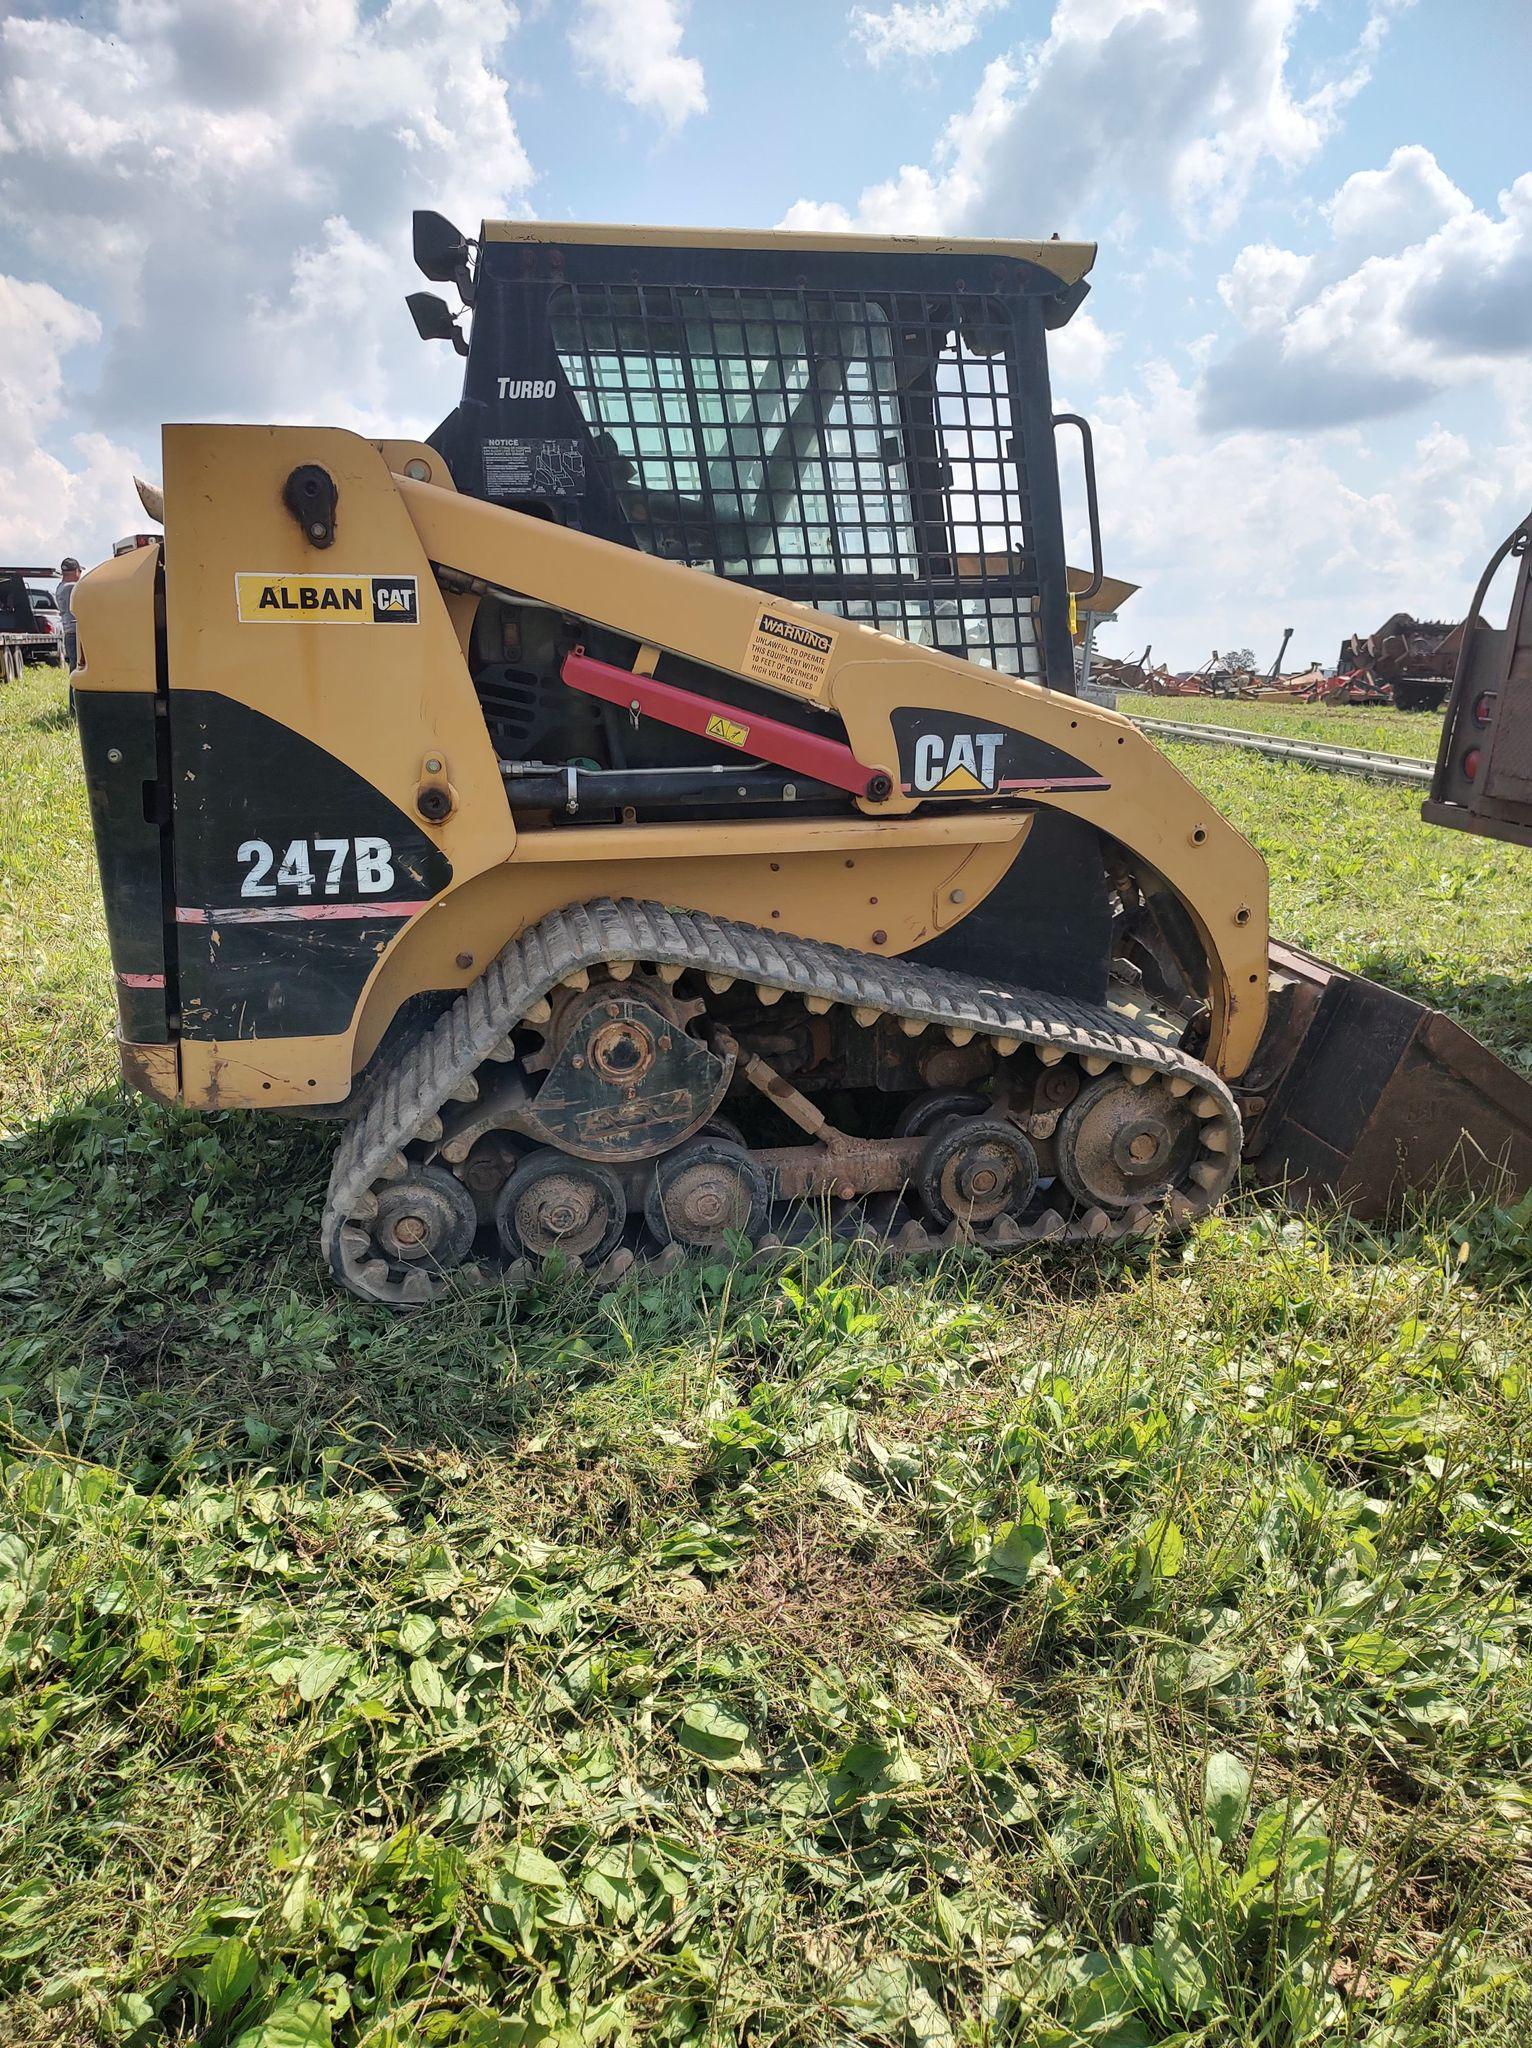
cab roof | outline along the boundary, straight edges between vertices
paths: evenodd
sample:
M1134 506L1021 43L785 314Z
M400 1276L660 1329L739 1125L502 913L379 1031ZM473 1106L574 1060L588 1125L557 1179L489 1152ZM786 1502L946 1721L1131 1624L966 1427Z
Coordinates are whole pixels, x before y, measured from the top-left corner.
M733 249L907 255L969 256L1028 262L1052 273L1067 287L1079 283L1092 268L1098 250L1095 243L913 236L884 236L792 230L744 230L521 220L486 220L481 224L480 243L529 242L551 244Z

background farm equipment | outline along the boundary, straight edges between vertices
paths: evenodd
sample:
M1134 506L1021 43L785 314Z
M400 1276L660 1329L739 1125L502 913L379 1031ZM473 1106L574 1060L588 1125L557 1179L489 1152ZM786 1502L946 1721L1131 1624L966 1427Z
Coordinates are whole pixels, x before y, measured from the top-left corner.
M1463 622L1420 621L1400 611L1370 636L1353 635L1343 642L1337 662L1337 675L1345 677L1349 694L1337 695L1332 701L1387 704L1404 711L1439 711L1447 697L1464 631Z

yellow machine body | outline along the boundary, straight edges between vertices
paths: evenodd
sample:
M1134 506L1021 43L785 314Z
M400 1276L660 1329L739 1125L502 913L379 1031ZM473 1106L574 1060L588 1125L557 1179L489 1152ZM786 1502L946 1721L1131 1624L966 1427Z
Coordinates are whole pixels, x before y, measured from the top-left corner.
M1245 1070L1266 1020L1267 879L1259 856L1143 734L1111 710L455 492L439 456L422 443L371 443L336 429L180 426L165 430L164 677L172 726L182 690L230 700L303 737L411 816L450 867L450 882L384 937L344 1027L318 1035L238 1037L206 1031L189 1004L172 1047L124 1046L124 1067L134 1084L198 1107L340 1104L404 1003L422 991L462 991L504 945L555 908L611 895L636 895L888 957L903 955L972 914L1008 871L1044 805L1087 819L1184 905L1206 953L1207 1064L1231 1079ZM674 656L835 714L859 762L894 763L893 709L928 704L988 728L1028 734L1088 765L1107 787L1043 792L1025 803L970 787L960 805L896 789L880 804L861 799L842 817L623 822L518 830L466 663L467 635L478 591L506 593L636 642L640 671ZM155 690L154 551L143 549L91 572L76 599L86 663L75 680L81 695ZM284 481L303 463L323 467L339 491L334 541L322 550L306 544L283 500ZM414 583L419 614L406 622L321 606L325 595L381 577ZM808 627L829 652L780 681L761 657L763 614ZM178 941L216 950L242 908L232 870L223 901L175 903ZM189 819L198 770L193 753L180 759L171 803ZM445 790L446 815L427 822L419 799L429 784ZM260 608L262 591L292 602Z

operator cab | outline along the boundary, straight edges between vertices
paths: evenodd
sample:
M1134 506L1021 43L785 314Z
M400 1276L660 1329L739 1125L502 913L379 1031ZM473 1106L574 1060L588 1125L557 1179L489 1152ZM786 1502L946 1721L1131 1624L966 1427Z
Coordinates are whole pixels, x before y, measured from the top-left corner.
M485 222L472 246L436 214L416 214L416 258L428 277L454 282L472 313L462 401L432 436L460 490L1068 691L1075 675L1045 338L1082 303L1094 246ZM409 302L421 335L463 342L443 301L416 293Z

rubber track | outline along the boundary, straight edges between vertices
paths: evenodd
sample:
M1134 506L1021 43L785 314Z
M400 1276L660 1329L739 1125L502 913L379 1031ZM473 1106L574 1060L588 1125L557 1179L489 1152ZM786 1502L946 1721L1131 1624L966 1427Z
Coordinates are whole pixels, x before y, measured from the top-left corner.
M507 945L481 976L387 1074L345 1133L334 1160L321 1233L323 1252L347 1287L365 1298L407 1307L441 1292L422 1271L396 1281L375 1253L364 1255L341 1241L361 1234L374 1212L372 1190L405 1171L404 1147L414 1140L434 1141L437 1112L495 1051L531 1008L567 977L614 960L719 974L835 1003L1060 1049L1184 1076L1215 1098L1233 1135L1240 1131L1239 1114L1225 1084L1208 1068L1178 1048L1163 1021L1125 1001L1102 1006L987 984L979 979L642 901L599 899L551 914ZM1103 1235L1103 1226L1067 1225L1058 1216L1027 1229L1004 1218L988 1232L961 1233L962 1241L989 1242L1002 1249L1035 1238L1086 1238ZM1213 1206L1221 1188L1181 1198L1184 1213ZM907 1227L894 1249L925 1249L936 1240L915 1244ZM1240 1147L1230 1142L1227 1177L1232 1179Z

